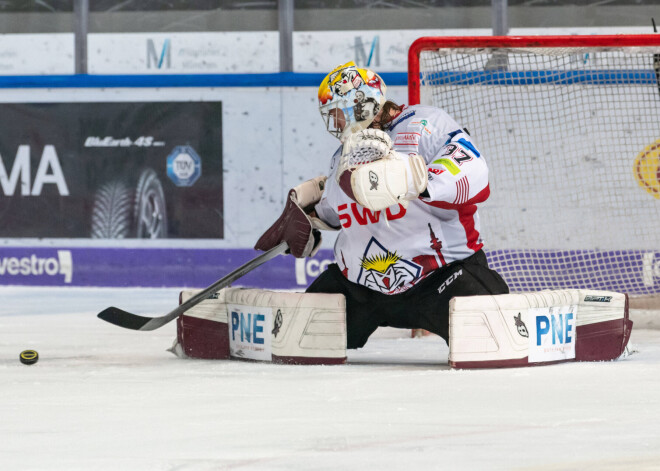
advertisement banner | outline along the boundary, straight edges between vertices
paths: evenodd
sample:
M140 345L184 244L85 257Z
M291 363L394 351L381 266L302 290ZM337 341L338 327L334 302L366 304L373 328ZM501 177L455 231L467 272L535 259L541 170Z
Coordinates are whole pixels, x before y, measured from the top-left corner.
M95 247L1 247L0 252L0 285L67 286L134 287L174 287L205 288L261 253L252 249L235 249ZM526 292L547 289L569 289L576 288L597 289L640 295L657 293L660 288L660 252L642 251L616 251L620 261L614 261L613 253L604 252L598 268L601 273L612 272L614 276L597 279L571 276L584 266L585 257L591 255L586 251L575 254L574 260L562 262L561 272L556 270L556 263L550 258L541 259L528 257L514 251L488 251L489 266L499 272L508 283L513 292ZM297 259L288 255L277 257L240 278L233 286L267 289L305 290L335 259L332 249L321 249L313 258ZM547 285L541 284L535 275L540 270L547 272L555 269L556 277L547 277ZM628 277L616 276L624 265L628 268ZM507 268L513 258L517 267L513 272ZM520 275L521 267L526 267L524 275Z
M0 285L70 286L139 287L179 287L202 288L211 284L247 262L261 253L251 249L205 249L72 247L45 248L23 247L0 247ZM302 260L289 256L280 256L248 273L237 282L237 286L272 289L304 289L335 259L332 250L322 249L315 257ZM305 277L298 276L301 270L309 275Z
M216 32L191 32L89 33L88 37L88 68L90 74L154 74L258 74L279 72L279 33L275 31L246 31ZM408 50L415 40L424 36L491 36L492 28L448 28L426 29L413 28L407 29L312 30L292 32L293 73L327 73L338 65L354 60L359 66L372 68L380 73L407 72ZM543 35L612 34L612 28L582 27L563 27L559 28L511 28L509 35ZM617 27L617 34L647 34L651 29L645 27Z
M273 31L257 32L179 32L163 33L159 32L141 33L92 33L88 35L88 62L89 72L93 74L201 74L242 73L271 73L279 71L279 46L278 33Z
M537 308L532 308L528 310L529 350L528 358L530 363L539 363L551 361L562 361L574 359L576 355L577 323L578 309L576 304L569 306L557 306Z
M223 236L222 142L222 102L117 102L113 103L0 103L0 238L80 238L113 239L136 238L157 239L164 238L217 239Z
M0 76L19 75L62 75L75 73L74 52L75 38L74 33L41 33L33 34L21 33L19 34L0 34Z
M234 357L264 361L272 361L272 350L271 345L272 341L273 313L270 307L259 307L243 305L227 304L230 355Z

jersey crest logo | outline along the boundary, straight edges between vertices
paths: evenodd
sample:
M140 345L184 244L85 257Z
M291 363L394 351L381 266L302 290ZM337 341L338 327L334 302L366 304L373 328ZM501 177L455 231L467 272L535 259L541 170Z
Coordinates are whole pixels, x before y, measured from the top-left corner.
M408 260L403 259L400 255L387 249L374 238L372 237L367 246L360 265L360 272L357 279L357 282L371 289L385 293L392 294L401 291L402 287L415 281L421 274L422 270L421 266Z

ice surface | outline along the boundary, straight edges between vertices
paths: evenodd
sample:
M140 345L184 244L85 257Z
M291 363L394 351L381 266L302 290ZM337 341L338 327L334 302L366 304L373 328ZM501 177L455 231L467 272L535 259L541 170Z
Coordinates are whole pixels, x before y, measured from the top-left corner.
M413 339L390 336L391 330L377 334L362 350L350 352L348 366L291 366L233 361L182 360L167 352L175 335L175 322L153 332L133 332L99 321L94 314L111 304L144 315L162 315L177 305L178 289L117 289L0 287L0 470L334 470L343 469L412 470L425 469L470 470L660 469L660 330L634 328L631 340L640 352L617 362L563 364L532 368L452 372L447 365L448 348L436 337ZM18 362L20 350L35 348L41 356L37 365L25 366Z

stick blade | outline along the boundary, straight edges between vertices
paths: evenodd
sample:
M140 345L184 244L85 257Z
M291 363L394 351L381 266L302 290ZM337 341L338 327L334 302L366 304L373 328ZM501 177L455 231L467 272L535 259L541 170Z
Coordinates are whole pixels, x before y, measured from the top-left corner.
M118 326L133 330L152 330L143 328L154 318L140 316L120 309L115 307L108 307L97 315L97 317L105 321Z

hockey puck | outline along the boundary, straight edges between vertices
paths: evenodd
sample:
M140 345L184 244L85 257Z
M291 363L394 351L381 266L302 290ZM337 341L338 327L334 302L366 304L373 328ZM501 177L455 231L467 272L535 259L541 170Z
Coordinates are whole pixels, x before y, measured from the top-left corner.
M35 363L39 360L38 352L34 350L26 350L21 352L19 358L22 364L30 365Z

